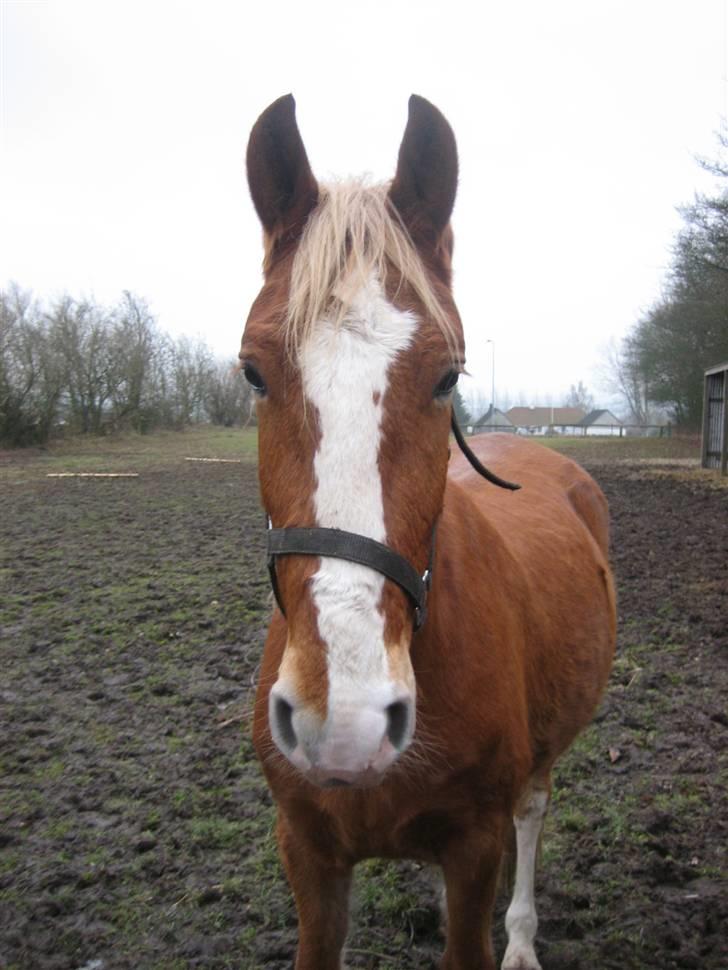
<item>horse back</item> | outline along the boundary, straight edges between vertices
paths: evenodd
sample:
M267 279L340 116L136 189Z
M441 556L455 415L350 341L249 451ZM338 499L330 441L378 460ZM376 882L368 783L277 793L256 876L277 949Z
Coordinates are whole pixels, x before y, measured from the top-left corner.
M518 497L483 487L482 480L461 455L456 455L450 463L449 477L471 494L481 510L491 521L507 523L514 508L529 521L541 521L542 525L554 528L554 501L565 500L590 533L605 558L609 556L609 515L607 502L601 490L591 476L575 462L552 449L512 434L495 433L479 435L469 440L470 447L482 462L500 475L521 485ZM558 525L565 530L574 527L566 516Z

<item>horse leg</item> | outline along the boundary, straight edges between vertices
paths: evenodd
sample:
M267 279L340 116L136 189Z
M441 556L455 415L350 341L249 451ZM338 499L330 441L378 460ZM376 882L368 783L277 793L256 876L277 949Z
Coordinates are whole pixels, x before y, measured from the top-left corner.
M352 867L324 857L303 839L299 839L280 818L277 831L280 855L294 896L298 917L299 938L294 970L342 970L342 951L346 940Z
M512 899L506 914L505 923L508 936L508 943L501 970L542 970L533 946L538 922L534 897L535 872L538 843L549 800L550 782L540 780L532 781L519 803L514 818L517 852L515 883Z
M447 943L440 970L496 970L491 939L492 912L498 883L499 869L504 846L507 820L495 817L487 831L480 831L477 839L466 839L456 847L450 846L442 865L445 883L447 911Z

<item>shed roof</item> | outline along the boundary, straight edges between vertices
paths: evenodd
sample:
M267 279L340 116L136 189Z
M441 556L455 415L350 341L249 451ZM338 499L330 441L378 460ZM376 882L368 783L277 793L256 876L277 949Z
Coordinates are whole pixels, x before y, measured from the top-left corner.
M513 426L507 415L499 409L491 407L474 423L479 427L485 426L508 427Z
M621 425L622 423L609 409L595 409L588 413L580 422L582 426L590 426L596 424L602 424ZM608 420L603 420L605 418Z
M507 415L513 425L520 427L539 427L553 425L578 425L585 416L585 411L579 407L560 407L538 406L536 407L514 407L508 410Z

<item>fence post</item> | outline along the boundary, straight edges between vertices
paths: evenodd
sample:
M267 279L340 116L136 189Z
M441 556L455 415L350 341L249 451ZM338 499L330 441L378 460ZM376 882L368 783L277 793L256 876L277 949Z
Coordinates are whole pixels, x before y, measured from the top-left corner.
M707 375L704 375L702 428L701 429L701 467L707 467L707 461L709 446L709 379Z

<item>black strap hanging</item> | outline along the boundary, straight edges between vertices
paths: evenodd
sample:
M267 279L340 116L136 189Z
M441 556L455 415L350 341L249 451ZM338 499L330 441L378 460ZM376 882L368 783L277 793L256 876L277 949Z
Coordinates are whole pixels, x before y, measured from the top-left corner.
M502 488L514 491L522 487L518 484L509 482L501 478L493 473L483 465L467 444L464 436L458 424L454 409L453 407L451 419L451 427L457 443L463 453L476 472L493 484Z

